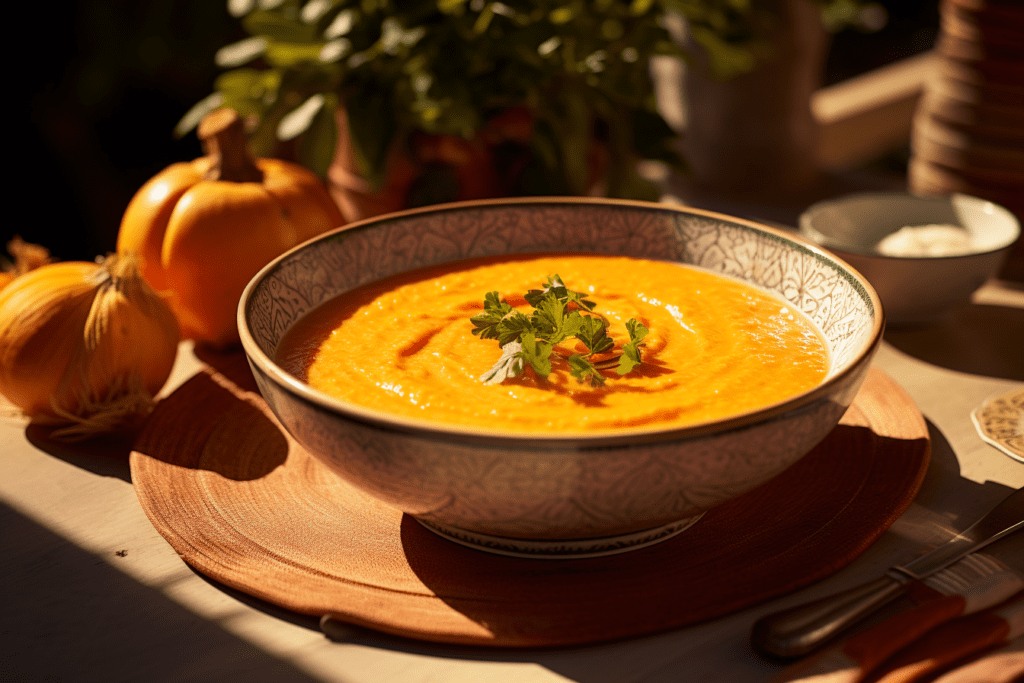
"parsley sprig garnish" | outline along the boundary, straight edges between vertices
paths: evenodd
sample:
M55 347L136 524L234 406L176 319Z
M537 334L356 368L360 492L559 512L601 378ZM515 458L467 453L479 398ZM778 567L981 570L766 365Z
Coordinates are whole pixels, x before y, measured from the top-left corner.
M551 373L553 360L565 362L572 376L580 382L600 387L606 379L600 371L609 361L595 361L594 357L614 349L614 342L608 335L608 320L594 311L595 305L585 294L568 289L558 274L545 278L544 289L527 291L524 298L534 309L529 316L501 300L498 291L486 293L484 301L484 312L471 318L474 328L471 333L485 339L497 339L503 354L494 366L479 378L486 384L498 384L508 377L522 374L528 364L539 377L546 377ZM642 362L640 348L649 330L633 318L625 323L630 340L623 345L615 370L620 375L626 375ZM554 350L555 345L573 338L578 340L587 348L587 353L573 353L565 357Z

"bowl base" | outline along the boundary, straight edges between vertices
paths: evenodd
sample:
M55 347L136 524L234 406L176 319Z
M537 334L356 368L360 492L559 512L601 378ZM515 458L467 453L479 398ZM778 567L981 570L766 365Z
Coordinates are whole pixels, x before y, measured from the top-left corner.
M686 530L702 517L702 513L697 515L652 528L626 534L594 538L572 539L526 539L489 535L415 518L425 528L450 541L485 552L507 556L538 559L579 559L613 555L628 552L660 543Z

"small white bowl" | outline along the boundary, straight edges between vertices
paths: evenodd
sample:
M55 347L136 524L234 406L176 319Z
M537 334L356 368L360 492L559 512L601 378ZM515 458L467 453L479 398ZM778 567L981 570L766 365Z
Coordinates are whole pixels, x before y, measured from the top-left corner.
M1020 222L1006 209L987 200L961 194L938 197L919 197L904 192L854 194L823 201L810 206L800 217L799 228L802 235L834 253L858 270L874 287L882 301L887 323L891 325L911 325L932 322L951 310L969 302L971 294L997 273L1010 248L1020 235ZM965 229L970 239L970 253L942 256L887 255L876 250L876 245L885 237L907 226L923 226L952 225Z

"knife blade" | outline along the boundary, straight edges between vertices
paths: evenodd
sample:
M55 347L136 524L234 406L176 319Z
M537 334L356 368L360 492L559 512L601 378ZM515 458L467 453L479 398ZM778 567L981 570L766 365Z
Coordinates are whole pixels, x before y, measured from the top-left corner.
M922 579L995 541L1024 527L1024 489L1019 489L1008 496L989 512L967 529L937 548L904 565L891 568L888 572L902 574L909 579Z
M908 563L892 567L880 578L837 594L763 617L754 624L751 634L751 645L762 654L787 659L802 656L834 637L851 625L902 595L910 581L923 579L995 541L1024 528L1024 489L1018 489L1006 497L983 517L942 545Z

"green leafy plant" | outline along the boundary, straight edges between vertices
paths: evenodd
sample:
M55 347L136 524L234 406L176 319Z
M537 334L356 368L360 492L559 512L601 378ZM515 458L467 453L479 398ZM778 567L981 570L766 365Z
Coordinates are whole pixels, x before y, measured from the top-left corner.
M609 196L656 198L657 189L637 174L637 160L656 160L678 167L682 162L673 150L674 133L658 113L648 65L654 55L686 56L665 28L665 16L672 11L686 17L696 40L709 49L722 73L750 68L741 18L750 10L750 0L229 0L229 6L251 37L221 49L217 63L229 69L216 80L215 93L196 105L180 122L177 133L188 132L206 112L220 106L232 107L250 122L253 153L268 157L281 141L292 141L299 161L323 176L331 162L338 134L334 113L340 105L348 115L351 148L360 174L376 188L384 184L389 153L395 144L409 146L416 132L472 140L489 135L502 115L517 108L529 115L530 135L496 145L494 161L508 175L507 194L583 194L594 191L595 156L603 156L597 185ZM439 182L414 203L436 202L445 189Z
M495 384L522 374L528 365L538 377L546 377L552 372L552 359L566 363L571 375L580 382L600 387L606 380L600 369L613 369L620 375L625 375L641 363L640 348L648 332L645 326L633 319L626 322L629 341L624 344L620 356L596 360L614 349L614 342L607 334L608 320L594 311L595 304L583 294L568 289L558 274L546 278L544 289L528 291L524 297L534 310L529 316L501 300L497 291L485 295L484 312L470 319L474 327L472 333L484 339L497 339L503 354L494 366L479 378L486 384ZM556 351L556 345L574 338L582 343L588 352L565 355Z

